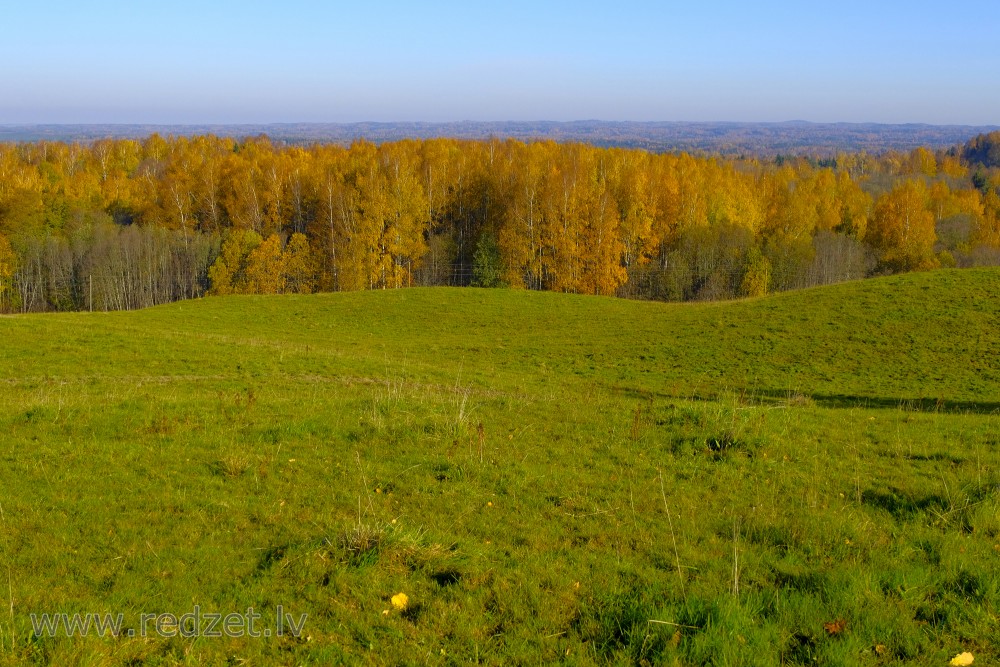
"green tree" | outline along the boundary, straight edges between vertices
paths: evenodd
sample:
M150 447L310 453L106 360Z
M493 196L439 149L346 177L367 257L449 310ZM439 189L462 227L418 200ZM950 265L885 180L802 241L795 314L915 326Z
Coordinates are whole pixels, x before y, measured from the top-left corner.
M741 291L744 296L751 297L758 297L766 295L769 291L771 276L771 263L761 252L757 246L752 246L748 252L747 262L741 286Z
M503 271L501 253L495 237L489 234L485 234L479 239L473 259L473 274L471 285L475 287L505 287L506 283L503 279Z
M262 238L254 230L234 230L227 236L222 245L219 255L208 271L210 286L208 293L212 295L224 295L244 292L247 282L246 275L249 255L262 243Z
M990 133L978 135L965 144L961 155L967 162L982 165L986 167L1000 167L1000 131L995 131Z
M0 311L8 311L13 309L13 299L15 292L13 288L13 280L17 267L17 257L8 239L4 235L0 234Z

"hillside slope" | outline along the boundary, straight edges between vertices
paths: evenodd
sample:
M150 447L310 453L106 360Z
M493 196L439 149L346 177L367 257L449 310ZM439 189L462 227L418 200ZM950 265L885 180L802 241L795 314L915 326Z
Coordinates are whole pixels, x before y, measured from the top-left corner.
M1000 403L1000 270L967 270L905 275L738 302L676 305L525 291L425 289L298 296L213 298L133 312L0 317L0 665L355 664L941 664L968 650L979 664L1000 660L996 621L1000 612L1000 434L994 413ZM286 630L282 636L184 636L142 621L143 615L189 614L261 614L257 631ZM116 636L41 630L36 617L41 614L123 614ZM298 637L274 620L279 609L304 626Z
M580 382L653 395L710 397L729 390L764 399L800 394L824 403L898 406L901 401L917 401L955 409L994 410L1000 394L1000 271L986 269L917 273L783 294L757 300L703 304L669 304L522 291L435 288L306 296L208 298L132 313L25 316L0 320L4 341L0 357L4 375L11 379L37 376L200 375L237 377L242 374L383 376L389 370L441 383L458 378L503 390L531 383L535 378L573 385ZM272 355L254 355L261 346L278 352Z

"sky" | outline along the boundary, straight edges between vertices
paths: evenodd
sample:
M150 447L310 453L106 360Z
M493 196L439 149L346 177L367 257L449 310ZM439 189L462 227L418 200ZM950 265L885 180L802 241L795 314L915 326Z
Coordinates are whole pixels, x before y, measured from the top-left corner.
M882 0L824 2L773 0L550 1L458 2L187 0L50 0L43 2L0 0L4 28L0 53L0 124L73 123L231 124L242 123L555 120L776 122L787 121L1000 125L1000 1L964 0L958 3Z

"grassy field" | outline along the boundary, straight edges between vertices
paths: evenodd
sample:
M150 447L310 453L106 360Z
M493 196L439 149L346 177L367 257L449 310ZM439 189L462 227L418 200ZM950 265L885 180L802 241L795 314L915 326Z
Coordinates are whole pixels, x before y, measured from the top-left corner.
M131 312L0 317L0 665L388 664L941 664L967 650L983 665L1000 659L1000 271L968 270L912 274L733 303L663 304L534 292L441 288L305 296L214 298ZM270 637L140 636L145 614L245 614L252 606ZM30 616L45 613L124 614L118 636L37 634ZM278 605L303 629L276 637Z

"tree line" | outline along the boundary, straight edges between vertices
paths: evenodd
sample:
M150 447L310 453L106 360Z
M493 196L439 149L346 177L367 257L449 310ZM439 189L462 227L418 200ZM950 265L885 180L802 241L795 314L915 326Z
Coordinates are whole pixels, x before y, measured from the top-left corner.
M668 154L547 141L429 139L374 144L286 146L262 136L243 140L205 136L166 139L155 134L143 140L99 140L88 143L38 142L0 145L0 311L131 309L209 294L310 292L443 285L501 286L672 300L735 298L907 270L1000 263L1000 175L994 165L971 165L967 157L989 143L937 153L921 148L905 153L845 154L819 161L801 157L773 160Z

